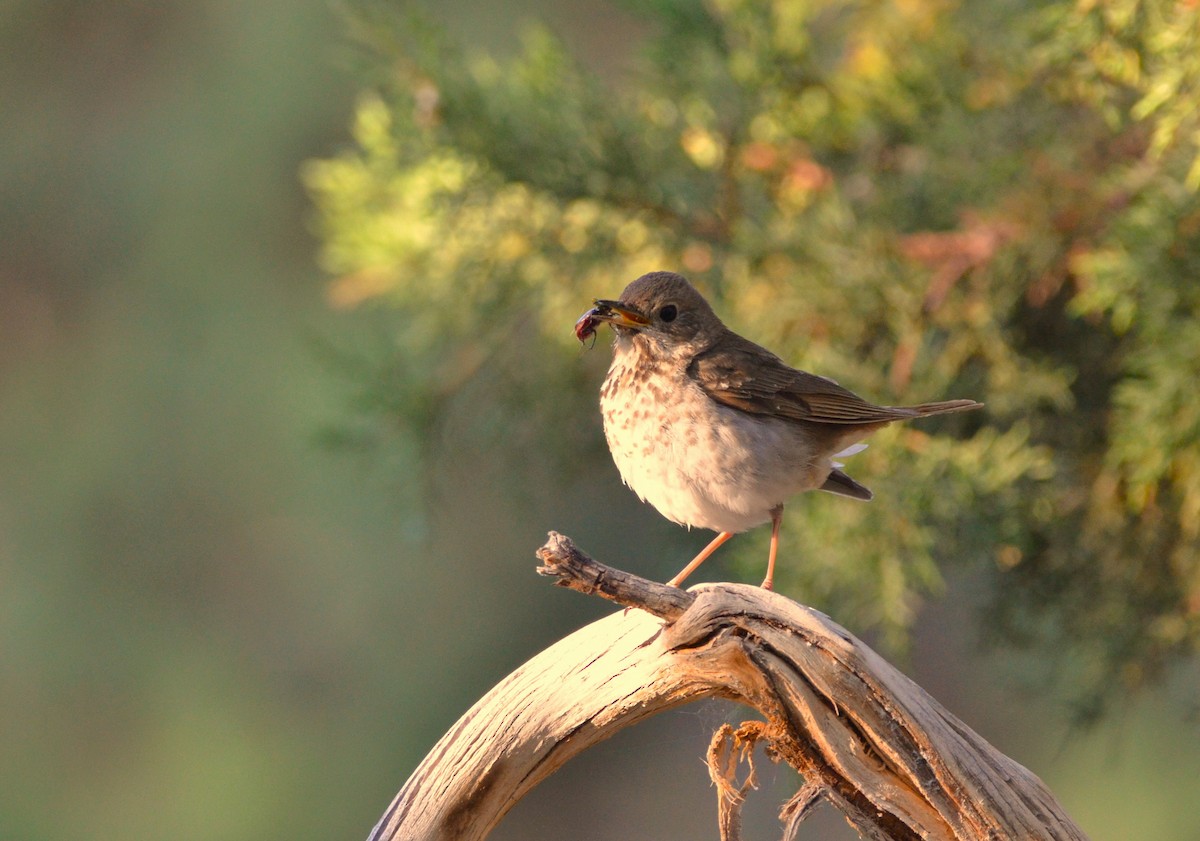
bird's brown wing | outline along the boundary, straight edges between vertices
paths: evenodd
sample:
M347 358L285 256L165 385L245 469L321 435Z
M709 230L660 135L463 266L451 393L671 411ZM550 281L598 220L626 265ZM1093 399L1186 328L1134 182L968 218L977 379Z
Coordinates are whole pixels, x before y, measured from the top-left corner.
M908 408L879 406L869 403L830 379L792 368L763 348L730 332L711 348L698 354L689 365L688 373L711 398L723 404L753 414L769 414L807 422L850 425L880 423L916 417L922 413Z

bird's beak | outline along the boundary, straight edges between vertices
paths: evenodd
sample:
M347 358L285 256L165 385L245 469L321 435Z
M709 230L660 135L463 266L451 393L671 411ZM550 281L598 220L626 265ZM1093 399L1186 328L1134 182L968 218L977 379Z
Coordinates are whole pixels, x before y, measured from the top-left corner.
M637 311L622 305L617 301L598 299L594 301L594 307L590 312L592 318L599 321L605 321L615 326L636 329L644 328L650 323L648 318Z
M585 312L576 323L574 330L576 336L582 343L595 336L596 325L600 322L607 322L617 328L636 330L646 327L650 321L637 311L621 305L616 301L594 299L594 307Z

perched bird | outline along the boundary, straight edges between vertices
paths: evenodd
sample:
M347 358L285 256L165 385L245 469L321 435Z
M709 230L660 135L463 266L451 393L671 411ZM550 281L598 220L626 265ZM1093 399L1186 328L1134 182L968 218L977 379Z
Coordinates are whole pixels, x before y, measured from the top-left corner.
M817 489L867 501L873 494L845 473L836 459L863 449L862 438L894 421L980 408L982 404L967 398L898 408L870 404L832 380L789 367L777 355L727 329L700 293L681 275L662 271L645 274L627 286L618 300L600 300L577 321L574 333L582 342L594 335L598 323L610 323L615 333L612 362L599 396L607 442L623 481L667 518L679 524L713 530L719 533L669 584L677 586L731 536L771 520L772 532L764 588L772 588L783 503L795 494Z

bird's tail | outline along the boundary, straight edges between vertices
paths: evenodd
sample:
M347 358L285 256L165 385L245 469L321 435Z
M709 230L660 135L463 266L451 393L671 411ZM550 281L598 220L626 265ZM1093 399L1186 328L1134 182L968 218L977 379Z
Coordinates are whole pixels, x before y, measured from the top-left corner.
M953 400L927 403L906 407L920 417L971 410L982 408L985 404L969 399L958 399Z

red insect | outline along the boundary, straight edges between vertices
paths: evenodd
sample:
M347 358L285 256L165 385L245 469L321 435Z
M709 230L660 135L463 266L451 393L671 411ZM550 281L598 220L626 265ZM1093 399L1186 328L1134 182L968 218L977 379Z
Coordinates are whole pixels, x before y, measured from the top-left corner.
M578 340L582 343L586 343L589 338L593 340L593 347L594 345L596 330L596 325L600 322L595 316L602 311L600 307L595 307L585 312L577 321L574 328L574 332Z

